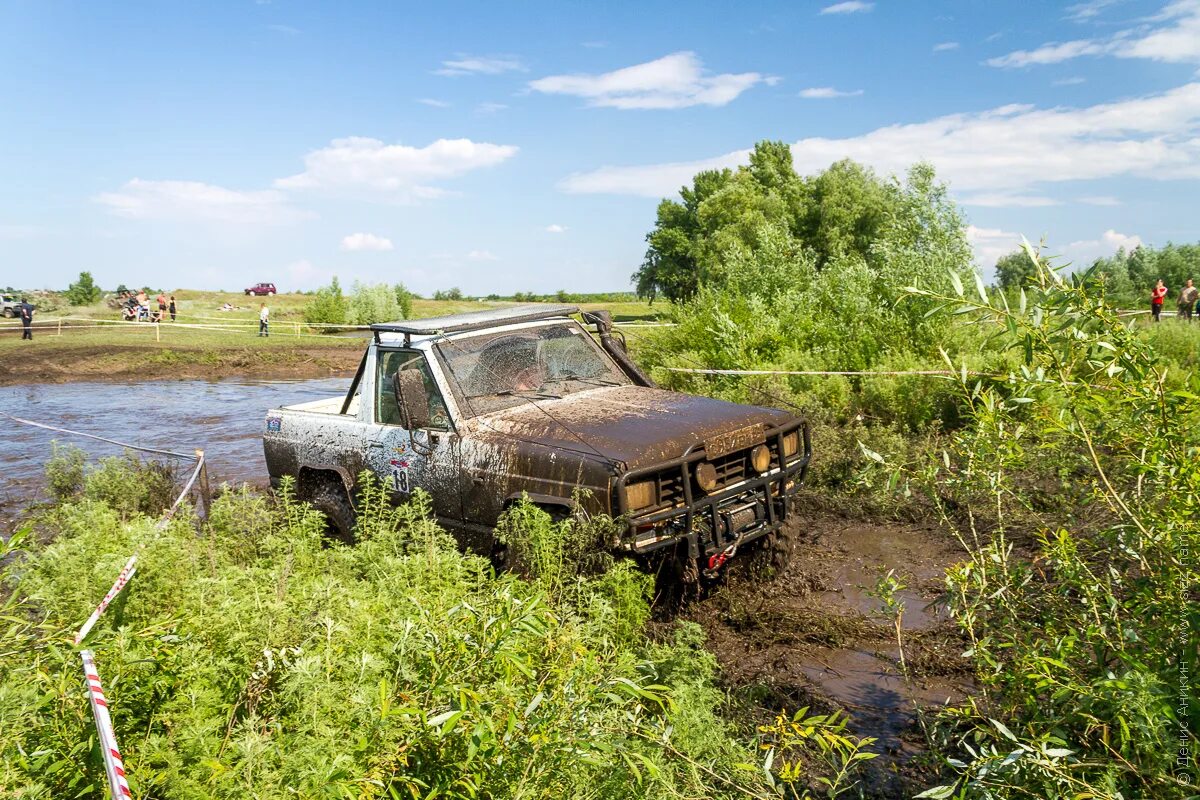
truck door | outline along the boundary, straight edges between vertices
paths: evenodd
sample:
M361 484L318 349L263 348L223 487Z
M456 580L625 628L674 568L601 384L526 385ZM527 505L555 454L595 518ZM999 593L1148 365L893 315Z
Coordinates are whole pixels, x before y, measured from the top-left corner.
M460 441L423 351L387 349L381 347L377 353L377 367L375 371L374 402L375 423L367 437L368 462L371 470L385 482L397 501L406 501L417 488L429 492L436 516L456 520L461 519L461 505L458 483L460 474ZM403 370L416 370L421 374L428 399L428 426L413 430L406 428L394 390L396 373Z

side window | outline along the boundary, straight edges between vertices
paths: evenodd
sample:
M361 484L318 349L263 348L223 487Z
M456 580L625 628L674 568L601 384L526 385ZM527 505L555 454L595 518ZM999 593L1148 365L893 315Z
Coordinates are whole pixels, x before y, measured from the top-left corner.
M378 356L378 368L376 374L376 421L382 424L402 426L403 421L394 391L394 377L398 370L418 370L422 376L428 400L430 428L441 430L451 430L450 418L441 394L434 380L424 353L409 351L381 351Z

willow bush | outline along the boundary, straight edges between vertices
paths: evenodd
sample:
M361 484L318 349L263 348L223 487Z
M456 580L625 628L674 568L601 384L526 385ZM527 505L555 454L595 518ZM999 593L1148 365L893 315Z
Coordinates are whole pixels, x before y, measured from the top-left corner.
M970 644L965 654L974 666L978 692L967 705L941 714L936 743L955 779L919 795L928 798L1167 798L1195 796L1200 708L1192 691L1200 668L1196 632L1200 627L1200 377L1176 372L1148 338L1107 304L1095 271L1065 280L1026 246L1036 275L1012 306L1001 293L979 285L944 295L913 289L983 328L1022 362L1002 390L960 374L959 384L972 424L955 433L923 478L948 525L956 532L968 557L946 573L949 609ZM1038 503L1028 478L1049 463L1063 484L1049 488L1057 503Z
M715 664L696 626L680 626L666 641L652 642L644 634L649 578L621 562L599 575L559 576L551 582L494 574L489 561L462 553L430 517L427 496L392 511L367 492L357 546L323 543L321 518L285 488L277 502L239 489L224 492L203 524L186 510L156 536L151 517L119 510L83 492L57 506L38 526L54 537L43 546L23 532L8 543L3 572L3 626L0 637L0 795L19 798L102 797L107 792L73 635L136 546L143 545L136 576L90 636L134 792L137 797L454 797L587 798L744 796L767 785L751 741L741 745L718 714L725 697L714 685ZM550 521L523 507L526 523L545 528Z

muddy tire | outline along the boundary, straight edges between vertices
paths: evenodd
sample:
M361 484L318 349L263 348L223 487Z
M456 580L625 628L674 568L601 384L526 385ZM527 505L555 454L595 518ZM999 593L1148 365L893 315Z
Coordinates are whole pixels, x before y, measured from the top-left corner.
M772 579L782 574L790 564L795 543L799 537L800 525L799 521L792 519L775 531L755 542L751 550L744 555L748 569L756 576Z
M355 543L354 531L356 520L356 514L352 504L345 490L341 485L330 480L326 480L316 484L305 499L326 517L326 537L348 544Z
M3 316L6 318L11 318L15 316L14 311L10 308L5 308L3 311Z

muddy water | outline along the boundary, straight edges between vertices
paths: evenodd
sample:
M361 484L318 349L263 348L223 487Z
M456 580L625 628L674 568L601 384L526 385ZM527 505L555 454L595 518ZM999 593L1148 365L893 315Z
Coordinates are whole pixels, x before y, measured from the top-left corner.
M0 387L0 410L30 420L144 446L187 452L204 448L210 465L210 480L264 484L267 477L260 438L266 409L344 393L350 381L344 377L303 380L258 380L241 378L215 381L154 381L127 383L87 382ZM44 483L43 467L54 440L79 446L93 457L121 454L121 447L22 425L0 416L5 454L0 460L0 517L39 497Z
M960 655L966 649L938 601L945 568L961 558L957 545L934 527L820 518L806 521L788 570L767 586L736 576L685 613L704 626L728 684L765 699L766 708L790 713L806 706L822 711L844 709L854 732L879 739L873 749L890 757L879 761L904 763L924 746L917 724L917 710L960 700L972 690L967 662ZM893 621L881 614L881 600L871 595L880 577L893 568L906 586L895 595L904 605L902 637L909 675L903 675ZM905 796L902 788L891 785L869 796ZM875 770L886 785L893 782L885 770Z

